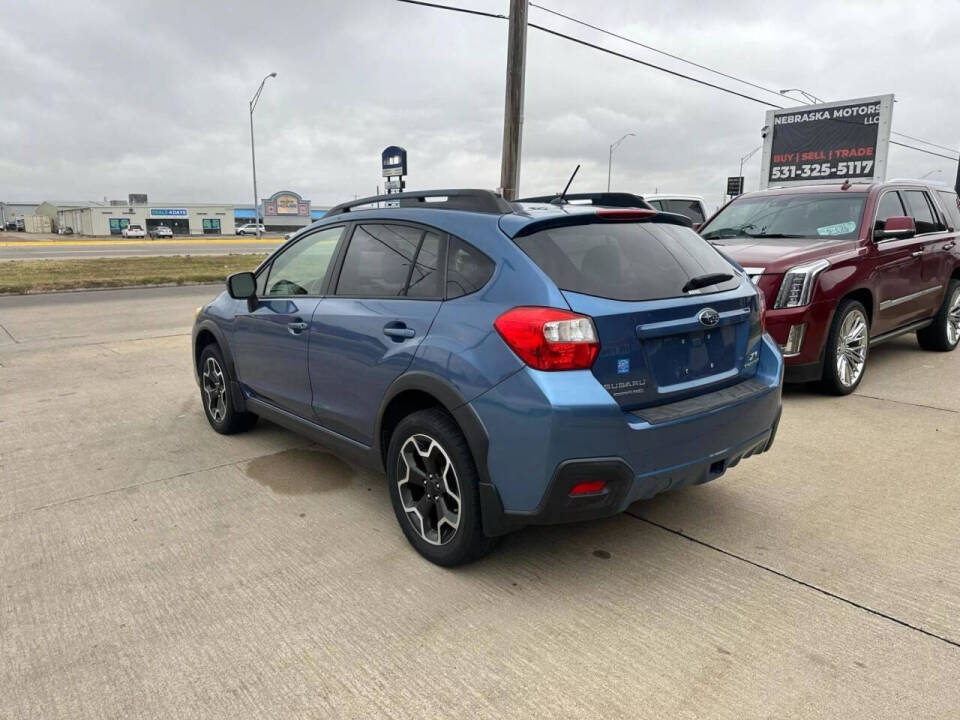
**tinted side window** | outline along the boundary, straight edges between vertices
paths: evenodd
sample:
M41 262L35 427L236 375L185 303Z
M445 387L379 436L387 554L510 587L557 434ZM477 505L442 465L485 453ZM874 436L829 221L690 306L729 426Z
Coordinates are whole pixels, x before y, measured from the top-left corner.
M337 294L365 297L402 297L413 261L424 230L407 226L366 224L359 226L354 231L343 264L337 287Z
M487 256L458 238L451 237L448 245L447 268L446 299L454 299L475 292L485 285L492 275L495 265Z
M434 232L427 231L423 236L406 292L407 297L436 298L441 295L442 272L439 265L441 244L441 236Z
M887 219L891 217L901 217L907 214L904 210L899 195L896 191L891 191L883 194L878 205L874 230L882 230Z
M690 200L670 200L666 202L666 210L669 212L683 215L689 218L695 223L701 223L706 219L701 211L699 202Z
M660 211L665 211L665 209L663 201L657 200L648 200L649 204L656 209Z
M326 275L343 229L339 226L320 230L304 237L288 248L273 260L266 283L266 290L263 296L318 295L323 292Z
M938 191L942 206L947 216L950 225L953 230L960 230L960 199L955 192L948 191Z
M903 192L909 211L909 215L914 217L918 234L934 232L938 229L938 224L936 221L923 191L908 190Z

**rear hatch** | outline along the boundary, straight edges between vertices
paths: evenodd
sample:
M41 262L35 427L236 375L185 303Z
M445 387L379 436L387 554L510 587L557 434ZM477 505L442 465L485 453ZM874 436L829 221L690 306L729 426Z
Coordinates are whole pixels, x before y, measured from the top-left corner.
M592 367L592 373L623 409L632 410L675 401L725 387L752 376L756 370L755 345L761 334L756 293L722 256L688 227L654 222L601 222L547 228L514 238L517 243L557 284L573 311L593 317L602 349Z

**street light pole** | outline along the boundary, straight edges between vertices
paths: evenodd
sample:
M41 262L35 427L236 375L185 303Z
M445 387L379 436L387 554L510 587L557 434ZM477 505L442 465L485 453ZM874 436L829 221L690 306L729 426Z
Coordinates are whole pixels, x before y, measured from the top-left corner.
M256 93L249 103L252 166L253 176L254 206L253 205L257 238L261 238L261 226L259 214L255 154L253 115L257 103L267 80L277 76L277 72L273 72L264 77Z
M610 192L611 186L612 164L612 159L613 151L628 137L635 136L635 133L627 133L609 146L608 163L608 175L607 192Z
M783 89L779 90L779 94L786 96L787 93L794 92L799 93L811 103L823 103L825 101L810 93L799 88L791 88L789 89Z
M740 158L740 164L739 177L743 177L743 167L744 163L748 160L762 148L762 145L755 148L747 154Z

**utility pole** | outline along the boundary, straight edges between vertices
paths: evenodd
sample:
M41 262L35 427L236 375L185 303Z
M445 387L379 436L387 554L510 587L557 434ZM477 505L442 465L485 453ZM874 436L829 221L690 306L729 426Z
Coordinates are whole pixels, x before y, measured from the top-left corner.
M253 114L258 101L267 80L277 76L277 72L273 72L264 77L256 93L249 103L250 130L251 138L251 147L253 178L254 202L253 208L254 210L256 231L258 240L261 236L261 224L259 214L259 204L257 186L255 156L254 135Z
M500 190L507 201L516 199L519 183L522 131L528 6L528 0L510 0L510 10L508 36L504 125L502 152Z

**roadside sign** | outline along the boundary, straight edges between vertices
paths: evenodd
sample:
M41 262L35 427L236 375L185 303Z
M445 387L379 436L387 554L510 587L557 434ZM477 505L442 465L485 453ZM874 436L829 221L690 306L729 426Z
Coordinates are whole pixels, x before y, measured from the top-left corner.
M767 111L760 183L760 187L833 183L846 180L866 181L885 180L894 95L888 94L879 96Z
M735 177L728 177L727 182L727 196L737 196L742 194L744 186L744 176L737 176Z
M385 190L388 194L402 191L405 186L403 176L407 174L407 154L405 149L398 146L388 146L382 152L382 175L386 178L396 178L385 182Z

